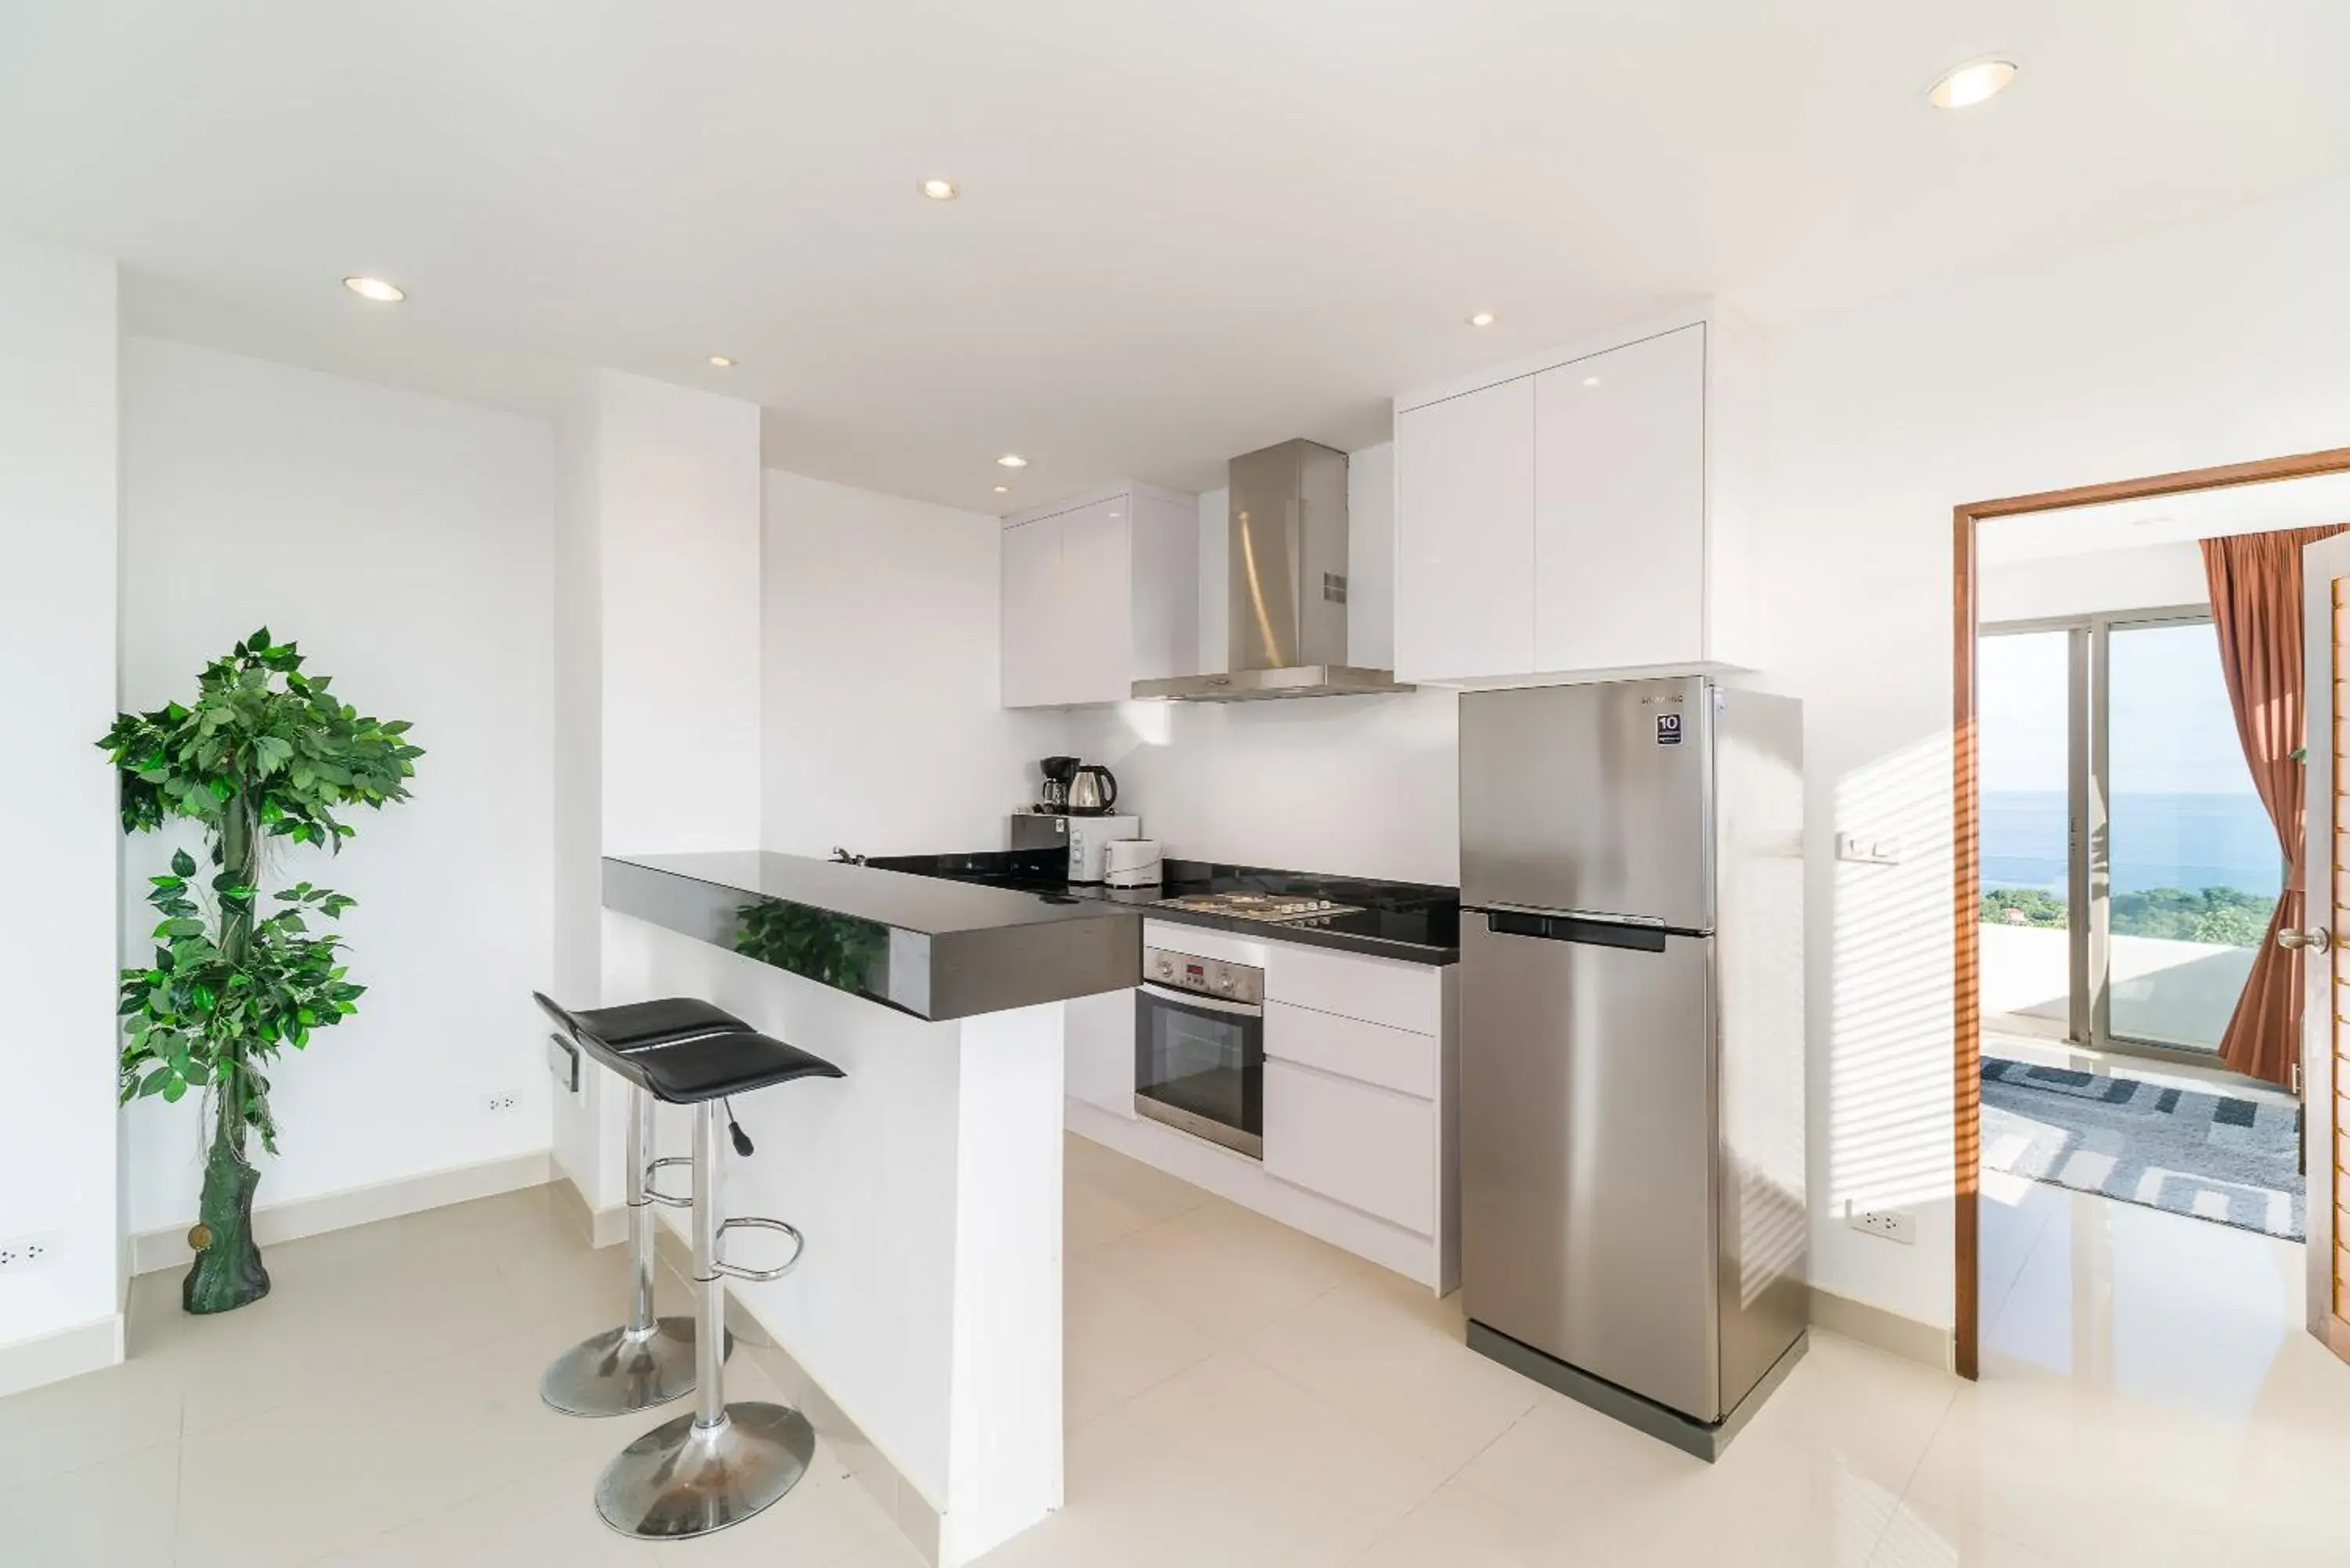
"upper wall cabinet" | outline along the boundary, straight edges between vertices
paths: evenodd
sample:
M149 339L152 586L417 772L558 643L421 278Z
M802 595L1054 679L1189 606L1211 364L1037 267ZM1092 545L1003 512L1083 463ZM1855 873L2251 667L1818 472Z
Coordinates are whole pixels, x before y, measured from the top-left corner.
M1005 707L1073 706L1126 701L1135 680L1191 674L1198 670L1198 515L1196 497L1130 483L1003 518L1001 610L1002 701Z
M1717 308L1709 308L1399 399L1396 402L1397 536L1396 670L1401 680L1487 686L1741 666L1751 662L1742 546L1760 425L1761 350L1748 330Z
M1529 565L1534 552L1536 384L1529 376L1399 412L1396 418L1397 556L1394 632L1396 670L1461 677L1500 676L1534 669L1536 596Z

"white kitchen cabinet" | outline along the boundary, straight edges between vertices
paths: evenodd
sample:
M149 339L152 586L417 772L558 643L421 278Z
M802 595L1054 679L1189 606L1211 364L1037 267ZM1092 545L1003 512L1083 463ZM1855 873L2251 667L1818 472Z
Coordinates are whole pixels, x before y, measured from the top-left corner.
M1438 1193L1437 1106L1432 1101L1279 1060L1268 1059L1264 1071L1264 1167L1266 1173L1422 1235L1435 1236Z
M1700 663L1707 658L1704 452L1705 327L1694 325L1542 372L1534 377L1534 670L1573 670Z
M1756 487L1762 361L1757 339L1733 317L1710 306L1397 399L1397 676L1407 680L1478 688L1751 666L1745 518Z
M1268 1000L1265 1005L1268 1057L1359 1080L1433 1101L1439 1091L1440 1043L1437 1037Z
M1243 933L1146 919L1144 944L1258 967L1265 976L1263 1155L1255 1159L1132 1112L1135 1015L1132 992L1066 1003L1066 1124L1071 1130L1445 1293L1457 1287L1459 1275L1457 966L1422 965L1282 940L1272 931Z
M1055 701L1076 704L1116 703L1128 700L1132 680L1128 613L1131 536L1128 505L1116 499L1093 503L1064 515L1060 570L1065 606L1053 655L1062 675Z
M1068 1000L1064 1005L1065 1093L1127 1120L1134 1119L1136 1013L1136 992L1132 988Z
M1042 705L1055 701L1053 684L1059 672L1051 656L1051 640L1060 592L1062 528L1057 519L1044 519L1004 529L1001 547L1002 587L1001 604L1002 702L1006 708Z
M1197 669L1198 525L1196 498L1130 483L1003 519L1001 604L1002 703L1007 707L1098 705L1128 701L1134 680L1191 673Z
M1296 943L1270 943L1264 961L1266 998L1295 1006L1432 1036L1440 1033L1444 971L1433 966Z
M1394 650L1399 679L1419 680L1422 672L1454 678L1508 675L1532 667L1535 646L1534 579L1526 566L1533 554L1535 497L1535 388L1532 378L1523 378L1396 413L1397 555Z

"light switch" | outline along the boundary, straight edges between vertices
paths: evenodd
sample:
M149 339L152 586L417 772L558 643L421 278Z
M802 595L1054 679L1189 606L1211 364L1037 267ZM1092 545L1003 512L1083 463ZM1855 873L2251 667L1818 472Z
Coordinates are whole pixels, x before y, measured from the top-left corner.
M1850 833L1839 833L1836 841L1838 860L1848 862L1877 865L1897 865L1900 859L1898 840L1888 837L1877 837Z

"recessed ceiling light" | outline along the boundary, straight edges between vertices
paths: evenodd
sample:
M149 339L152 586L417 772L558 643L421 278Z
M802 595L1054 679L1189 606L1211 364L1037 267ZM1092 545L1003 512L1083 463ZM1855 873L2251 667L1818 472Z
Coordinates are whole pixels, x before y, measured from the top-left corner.
M397 303L405 298L404 290L387 281L370 276L347 276L342 280L345 286L354 293L369 301L387 304Z
M708 357L708 363L713 367L723 369L733 368L735 360L728 356L713 354Z
M2018 67L2012 60L1993 57L1975 60L1952 68L1935 83L1928 96L1933 106L1948 109L1964 109L1985 101L2007 87L2017 76Z
M1026 467L1028 459L1015 453L1005 453L996 460L997 465L1011 469L1017 469Z
M1581 384L1586 387L1596 387L1601 383L1601 378L1596 375L1584 378Z
M1481 310L1467 317L1468 324L1478 328L1492 326L1498 318L1492 311Z
M941 202L953 201L959 194L959 185L953 180L933 177L922 180L919 187L920 193L927 198Z
M992 487L995 493L1003 494L1009 493L1010 486L1003 484L997 484Z

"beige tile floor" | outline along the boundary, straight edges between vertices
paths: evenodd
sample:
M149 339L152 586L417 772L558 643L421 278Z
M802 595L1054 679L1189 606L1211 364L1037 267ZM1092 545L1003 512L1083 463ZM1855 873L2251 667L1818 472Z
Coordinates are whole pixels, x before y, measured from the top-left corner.
M1705 1467L1505 1373L1462 1349L1458 1305L1080 1139L1068 1157L1067 1507L987 1559L990 1566L1353 1564L1359 1568L1634 1568L1718 1564L1870 1568L2085 1568L2110 1563L2334 1564L2350 1561L2350 1374L2298 1331L2298 1247L2032 1183L1995 1189L1985 1209L1986 1378L1973 1387L1826 1334L1719 1465ZM535 1400L536 1375L553 1349L607 1317L622 1282L618 1251L590 1252L544 1189L273 1249L277 1293L249 1312L203 1321L179 1315L169 1273L137 1282L129 1365L0 1402L0 1562L9 1568L304 1563L423 1568L733 1564L913 1568L918 1560L829 1449L808 1481L769 1513L712 1540L649 1549L604 1530L587 1493L621 1425L553 1417ZM745 1396L774 1397L779 1375L746 1346L729 1374Z

